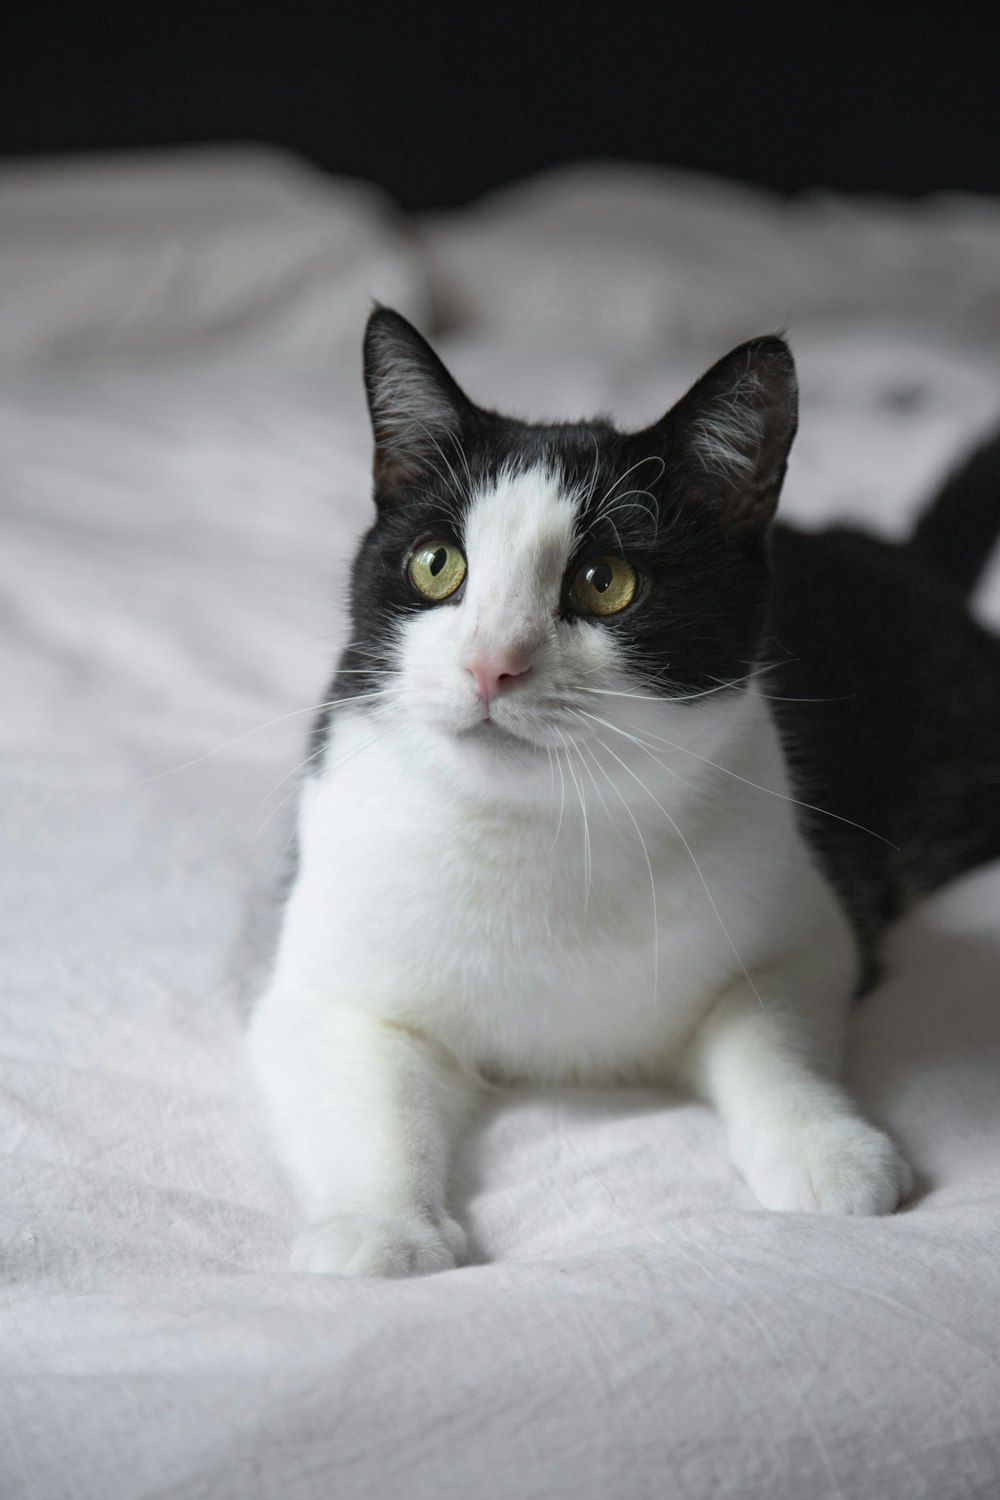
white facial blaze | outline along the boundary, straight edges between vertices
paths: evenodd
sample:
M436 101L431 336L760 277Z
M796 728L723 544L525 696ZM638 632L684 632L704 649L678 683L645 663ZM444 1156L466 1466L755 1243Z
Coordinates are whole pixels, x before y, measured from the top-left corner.
M462 648L490 651L513 647L537 650L551 634L559 609L564 576L576 541L576 505L552 472L538 467L521 473L503 472L495 485L476 493L468 513L465 536L469 574L462 606Z

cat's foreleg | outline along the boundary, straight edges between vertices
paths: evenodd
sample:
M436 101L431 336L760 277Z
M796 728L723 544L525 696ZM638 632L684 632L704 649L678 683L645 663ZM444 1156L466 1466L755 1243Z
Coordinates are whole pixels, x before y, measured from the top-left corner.
M260 1001L250 1034L251 1055L266 1100L278 1153L299 1189L309 1224L294 1246L293 1270L390 1277L425 1274L450 1268L463 1257L466 1236L445 1208L447 1176L453 1142L474 1098L475 1086L444 1048L417 1033L387 1023L354 1006L337 1003L324 996L274 986Z
M719 1111L726 1127L734 1161L763 1205L774 1210L858 1214L890 1214L912 1189L912 1173L887 1135L869 1124L835 1076L839 1048L833 1038L840 1026L818 1021L815 1005L797 1008L789 991L799 983L772 971L759 976L757 995L743 978L714 1004L690 1044L684 1070L687 1081Z

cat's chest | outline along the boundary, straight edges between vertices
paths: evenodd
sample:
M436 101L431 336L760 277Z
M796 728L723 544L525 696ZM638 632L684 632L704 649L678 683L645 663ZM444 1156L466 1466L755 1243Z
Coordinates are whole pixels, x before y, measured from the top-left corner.
M688 1033L695 1013L731 972L735 943L752 962L758 942L746 900L730 887L740 862L724 839L699 840L696 826L684 840L664 820L614 820L592 808L586 824L578 809L491 810L457 802L438 786L415 784L387 800L385 776L358 770L315 794L303 823L303 872L288 914L317 965L307 982L334 984L349 998L403 1024L431 1031L468 1061L503 1076L581 1077L656 1064Z

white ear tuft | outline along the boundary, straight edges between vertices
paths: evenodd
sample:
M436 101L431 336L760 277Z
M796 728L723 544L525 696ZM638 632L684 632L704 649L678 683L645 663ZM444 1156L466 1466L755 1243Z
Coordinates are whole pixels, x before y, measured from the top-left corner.
M423 469L439 467L454 460L445 456L457 443L464 425L476 411L431 348L407 320L389 308L378 307L369 318L364 341L364 376L375 442L375 472L377 493L383 496L417 476Z
M731 391L718 396L692 424L688 436L691 451L708 472L719 472L726 475L735 483L752 478L756 468L757 457L765 439L765 421L757 406L761 382L756 370L750 368L740 377Z
M788 346L778 337L763 337L738 347L715 365L657 425L665 457L687 469L692 485L714 502L723 522L736 529L755 530L767 526L776 507L797 422L797 390L794 365Z

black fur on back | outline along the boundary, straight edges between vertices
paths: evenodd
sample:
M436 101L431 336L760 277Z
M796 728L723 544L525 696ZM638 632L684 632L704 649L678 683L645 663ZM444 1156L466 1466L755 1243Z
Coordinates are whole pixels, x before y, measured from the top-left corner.
M919 518L911 540L911 547L933 571L950 580L964 597L970 595L988 559L1000 528L1000 435L1000 430L971 454L949 477Z
M916 551L841 527L809 535L778 525L772 537L773 578L771 636L775 666L767 673L767 690L788 754L798 797L872 831L868 834L828 816L802 811L802 825L853 919L869 965L878 935L917 897L978 864L1000 856L1000 642L969 616L951 579L930 569Z

